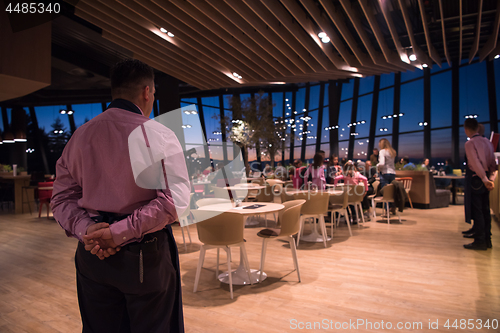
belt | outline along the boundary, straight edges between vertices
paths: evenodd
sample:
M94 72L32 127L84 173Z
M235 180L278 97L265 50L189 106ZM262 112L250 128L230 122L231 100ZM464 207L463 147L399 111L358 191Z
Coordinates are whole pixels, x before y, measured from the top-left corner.
M122 250L126 250L139 255L139 267L140 283L143 283L143 253L152 253L158 251L159 247L159 240L162 239L160 235L166 231L163 229L149 234L144 235L143 239L139 242L133 242L126 245L122 247ZM132 214L123 215L119 215L115 213L106 212L98 211L99 215L90 218L96 222L105 222L111 224L124 219Z

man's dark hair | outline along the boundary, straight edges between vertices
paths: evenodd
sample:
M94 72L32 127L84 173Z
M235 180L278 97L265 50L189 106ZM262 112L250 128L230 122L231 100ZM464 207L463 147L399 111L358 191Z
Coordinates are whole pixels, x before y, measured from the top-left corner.
M407 164L411 161L409 161L409 157L408 156L404 156L402 159L405 164Z
M136 59L126 59L114 65L111 71L111 87L113 96L117 95L134 93L136 89L148 81L154 81L154 71L152 67Z
M479 124L475 118L469 118L464 121L464 127L469 130L476 132L478 131Z

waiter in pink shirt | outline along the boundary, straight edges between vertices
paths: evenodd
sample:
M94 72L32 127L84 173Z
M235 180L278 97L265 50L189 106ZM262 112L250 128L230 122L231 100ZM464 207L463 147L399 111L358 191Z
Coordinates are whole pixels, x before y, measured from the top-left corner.
M471 191L471 210L474 217L474 242L469 244L464 245L464 249L485 250L492 247L491 240L491 217L489 201L489 191L493 190L497 167L491 142L487 139L478 134L478 124L477 120L473 118L465 119L464 128L466 134L470 139L465 145L465 151L467 158L468 166L473 173L470 183Z
M144 139L135 146L142 144L146 150L159 142L148 142L146 130L154 100L154 73L151 67L137 60L126 60L116 64L111 73L111 83L113 100L106 111L80 127L67 144L56 166L56 179L51 204L55 218L68 235L79 240L75 258L78 297L84 332L184 332L179 269L177 248L170 226L187 207L189 202L189 179L181 146L174 133L166 127L158 131L162 146L168 147L165 153L166 158L148 168L149 175L141 175L142 179L150 178L164 185L157 189L141 186L135 176L129 152L129 136L136 128L142 128Z

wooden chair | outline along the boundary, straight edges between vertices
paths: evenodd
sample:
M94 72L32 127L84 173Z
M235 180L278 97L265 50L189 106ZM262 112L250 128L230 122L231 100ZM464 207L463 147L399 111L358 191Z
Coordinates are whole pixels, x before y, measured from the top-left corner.
M381 197L377 197L373 200L377 203L377 202L381 202L382 204L386 203L387 213L387 221L389 225L390 223L390 214L389 203L394 203L394 185L390 184L387 185L383 187L383 196ZM396 212L398 216L399 220L400 224L401 222L401 218L398 210L396 208Z
M295 200L291 201L288 201L283 204L285 208L279 212L278 220L281 226L281 229L263 229L256 234L263 239L261 256L260 271L260 276L259 281L262 281L262 273L263 273L267 247L267 243L271 238L286 237L286 240L289 242L295 269L297 272L299 282L301 282L295 243L293 236L299 232L300 226L300 221L301 207L307 201L303 200Z
M331 195L329 199L329 203L328 210L330 211L331 233L333 237L334 228L336 228L340 219L340 215L344 215L349 231L349 232L352 237L352 233L349 218L347 213L348 199L348 192L346 187L343 191L341 195ZM336 213L339 213L339 220L336 219Z
M362 206L362 202L364 198L365 190L365 189L364 185L358 184L359 185L351 186L347 186L348 196L348 204L354 206L354 208L356 215L357 222L359 227L360 223L359 222L358 210L360 210L361 214L361 219L364 226L364 216Z
M410 195L411 188L412 182L412 177L402 177L394 179L401 182L402 182L405 190L407 194L408 198L411 208L413 208L413 207Z
M233 290L229 247L237 246L241 248L242 259L250 281L253 285L250 274L250 270L245 246L244 233L244 219L242 214L225 212L214 217L206 218L207 212L197 210L193 210L192 212L197 223L198 237L202 244L195 279L193 292L197 291L200 276L205 256L206 250L214 248L220 249L221 248L225 250L227 254L227 261L230 290L230 296L233 300ZM216 278L219 274L219 258L217 255Z
M328 213L328 206L330 195L330 193L326 192L319 191L317 192L302 193L294 194L294 198L297 200L306 200L302 207L301 212L301 216L300 231L297 238L297 246L299 245L301 234L303 234L305 221L306 218L313 218L313 223L315 223L315 219L318 218L319 224L322 234L323 242L326 249L326 229L325 224L324 215Z
M373 219L376 219L376 205L374 199L377 195L377 193L380 183L380 181L374 181L372 184L373 190L374 188L374 192L373 194L368 196L369 199L371 200L372 214Z

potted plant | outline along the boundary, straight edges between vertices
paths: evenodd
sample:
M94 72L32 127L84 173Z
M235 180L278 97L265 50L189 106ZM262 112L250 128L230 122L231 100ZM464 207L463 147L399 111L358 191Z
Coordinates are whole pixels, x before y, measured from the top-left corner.
M18 175L23 176L27 176L28 173L27 172L23 167L18 167L17 169Z
M13 174L12 169L13 168L9 165L1 165L0 163L0 173L5 174L3 175L8 175L8 174L12 175Z

